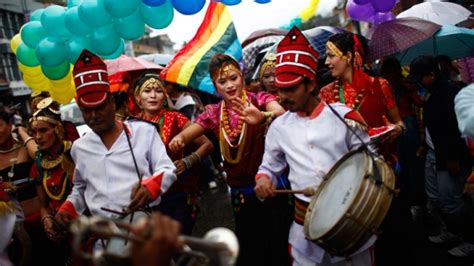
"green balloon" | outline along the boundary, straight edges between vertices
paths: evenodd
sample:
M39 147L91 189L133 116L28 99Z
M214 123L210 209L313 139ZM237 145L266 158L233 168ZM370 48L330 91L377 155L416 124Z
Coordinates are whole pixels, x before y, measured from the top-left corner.
M140 9L144 22L149 26L155 29L162 29L166 27L170 24L173 19L174 15L174 9L172 4L170 0L166 0L166 2L159 6L148 6L142 2L140 5Z
M17 58L19 62L26 66L33 67L40 65L35 53L35 49L29 48L26 44L22 43L18 46L16 53Z
M39 61L42 65L51 67L60 65L67 60L67 56L68 50L66 45L64 41L56 37L47 37L40 42L36 48L36 55Z
M124 18L120 18L116 19L114 24L116 32L123 38L127 40L137 40L141 38L145 31L145 25L142 19L139 9L138 9L132 14Z
M93 50L93 52L101 56L105 56L113 54L118 48L121 40L120 36L116 33L114 29L113 24L110 24L97 29L98 30L94 31L91 37L91 47Z
M66 11L65 19L65 23L66 27L69 31L75 35L81 36L84 35L88 34L92 32L92 28L90 27L84 22L80 19L78 12L78 7L72 7Z
M80 37L76 36L67 41L68 49L69 53L68 54L68 60L71 64L75 64L78 58L84 49L90 50L91 45L89 39L85 37Z
M39 21L31 21L27 23L21 28L20 32L23 42L31 48L35 49L41 40L43 40L46 36L46 32L42 25L43 24Z
M66 60L60 64L56 66L51 67L49 66L41 65L41 68L43 73L48 79L55 80L60 80L64 78L69 72L70 68L70 64L68 60Z
M41 16L41 22L48 35L52 36L61 37L67 37L71 36L71 34L66 27L65 22L65 14L66 12L64 7L56 5L52 5L47 7L44 11Z
M112 17L110 15L105 9L104 4L104 0L83 0L81 4L79 5L78 9L81 20L89 26L95 28L103 26L108 24L112 21Z
M118 18L126 17L132 14L138 8L139 4L142 1L138 0L119 0L121 1L113 0L104 0L104 6L105 8L113 17Z
M113 59L117 58L124 53L125 43L124 45L124 40L122 39L120 43L120 45L118 49L112 54L111 55L103 56L104 59Z
M35 10L35 11L31 13L30 18L30 22L33 21L39 21L41 20L41 16L44 10L45 9L39 9Z

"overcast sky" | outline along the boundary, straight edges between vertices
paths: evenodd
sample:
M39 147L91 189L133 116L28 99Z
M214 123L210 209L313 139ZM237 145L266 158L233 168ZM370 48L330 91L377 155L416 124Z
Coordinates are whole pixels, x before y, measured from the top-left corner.
M303 10L310 2L310 0L272 0L272 2L265 4L260 4L256 3L252 0L243 0L240 4L229 7L240 41L242 41L255 30L274 27L278 27L287 24ZM186 16L175 11L173 21L166 29L155 31L159 34L167 33L176 44L175 48L180 48L182 43L189 40L193 37L202 21L206 11L209 0L207 0L206 6L197 14ZM337 0L320 0L319 6L317 14L326 15L330 14L333 8L336 6Z

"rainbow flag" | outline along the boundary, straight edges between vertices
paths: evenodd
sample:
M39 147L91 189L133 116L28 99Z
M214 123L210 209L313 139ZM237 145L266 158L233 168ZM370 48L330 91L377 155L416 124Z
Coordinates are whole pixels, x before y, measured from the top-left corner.
M164 80L204 91L209 93L214 94L215 90L208 72L208 63L213 56L218 53L224 53L232 56L239 62L242 56L242 48L235 29L230 13L224 4L212 1L209 5L203 21L194 37L181 49L161 72L161 76Z

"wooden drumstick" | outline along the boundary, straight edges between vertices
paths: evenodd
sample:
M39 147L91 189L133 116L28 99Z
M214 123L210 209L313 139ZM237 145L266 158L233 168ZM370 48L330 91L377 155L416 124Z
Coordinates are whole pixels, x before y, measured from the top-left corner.
M275 193L278 194L302 194L305 196L310 197L314 195L315 194L315 190L311 187L307 187L307 188L299 190L275 190Z

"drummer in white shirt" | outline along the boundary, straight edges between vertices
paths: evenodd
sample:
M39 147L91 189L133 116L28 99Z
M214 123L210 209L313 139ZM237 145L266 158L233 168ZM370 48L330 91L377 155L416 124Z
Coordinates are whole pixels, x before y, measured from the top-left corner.
M369 140L364 119L356 112L342 104L330 104L335 110L347 123L343 123L327 105L316 97L317 93L315 84L318 53L313 49L308 41L297 28L293 28L279 44L277 48L276 75L275 82L280 92L281 103L289 110L271 124L267 134L263 159L256 177L256 185L255 190L258 197L264 199L275 195L275 186L278 178L288 165L290 169L289 178L293 190L304 189L308 187L317 188L325 175L340 158L349 152L361 146L361 141L350 130L347 126L351 126L363 141L368 144ZM376 239L373 235L369 241L353 254L347 257L340 257L332 256L319 246L305 237L304 230L304 218L310 198L298 193L295 197L295 219L291 227L289 237L290 252L293 259L293 265L347 265L348 260L353 265L372 265L372 246Z
M74 142L71 153L76 166L73 181L73 190L59 210L55 219L61 224L66 226L70 220L80 215L87 209L92 215L110 218L120 218L130 211L134 211L147 205L151 207L158 204L160 194L164 193L176 180L174 165L166 153L166 149L155 127L147 122L134 120L122 122L115 119L115 102L109 91L109 85L106 65L101 59L88 51L84 50L76 63L73 71L77 94L77 101L87 125L93 130ZM140 184L138 175L143 176Z

